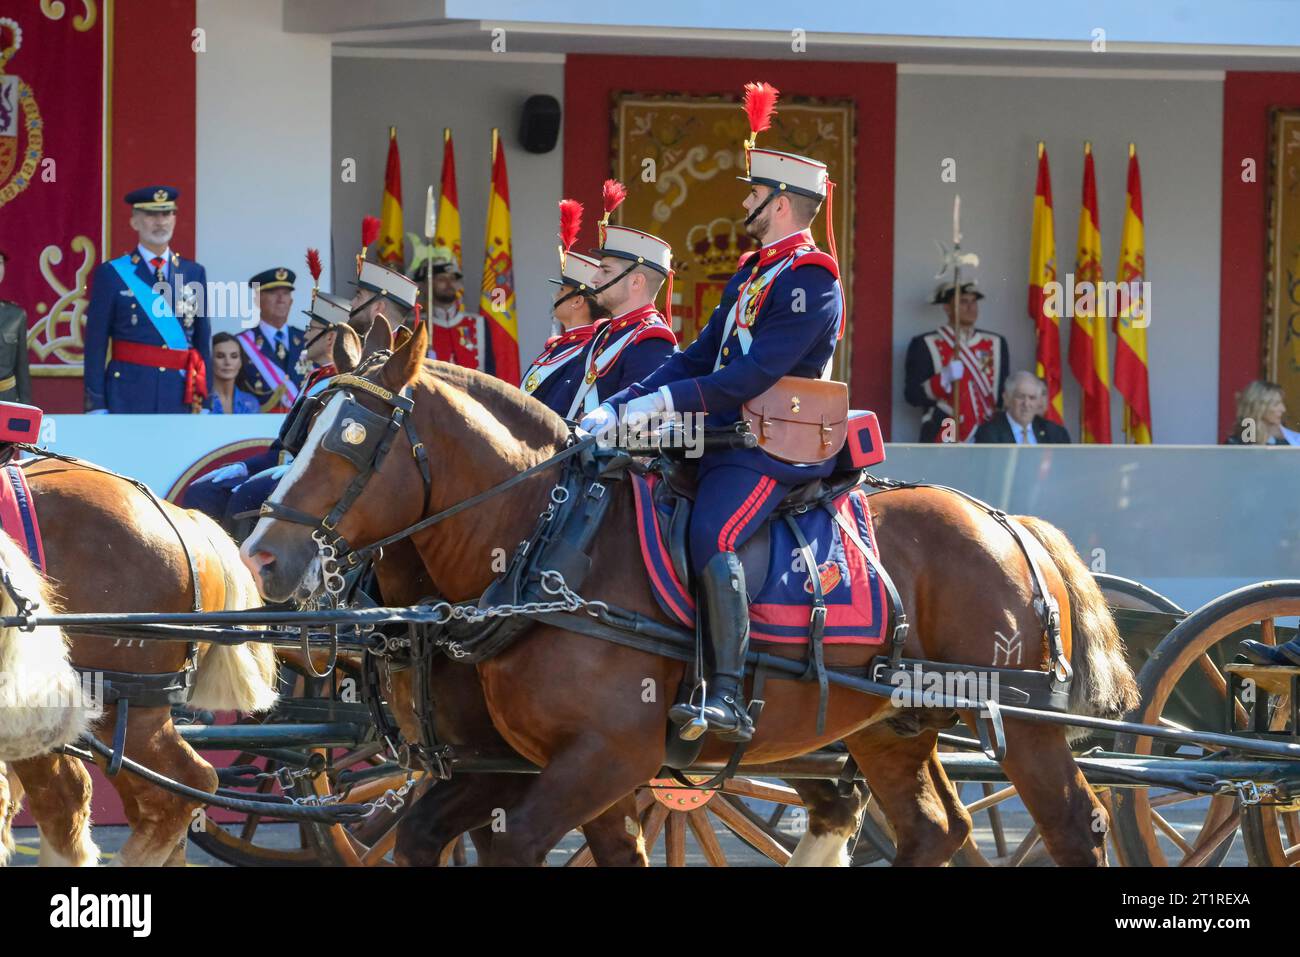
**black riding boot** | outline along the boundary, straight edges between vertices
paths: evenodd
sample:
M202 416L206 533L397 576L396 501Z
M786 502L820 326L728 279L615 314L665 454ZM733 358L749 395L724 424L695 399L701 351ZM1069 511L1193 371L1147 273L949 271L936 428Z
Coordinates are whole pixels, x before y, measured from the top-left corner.
M753 726L743 699L743 683L749 640L749 616L744 571L738 556L733 552L721 552L709 560L700 577L700 589L707 633L711 641L714 655L714 668L703 706L703 717L723 741L748 742L753 736ZM682 725L699 716L698 708L688 705L677 705L669 716Z

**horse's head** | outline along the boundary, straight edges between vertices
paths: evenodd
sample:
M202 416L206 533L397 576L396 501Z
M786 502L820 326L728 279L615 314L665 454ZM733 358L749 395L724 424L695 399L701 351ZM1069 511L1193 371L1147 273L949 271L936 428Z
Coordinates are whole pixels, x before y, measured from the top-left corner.
M400 329L396 341L388 321L381 315L371 326L363 347L353 330L343 329L335 342L334 359L339 372L320 393L303 395L286 421L281 440L296 459L267 501L257 525L240 550L244 561L254 573L263 596L268 600L307 599L324 585L320 556L322 541L338 548L362 547L420 519L428 491L414 448L413 383L418 379L428 342L423 324L412 335Z

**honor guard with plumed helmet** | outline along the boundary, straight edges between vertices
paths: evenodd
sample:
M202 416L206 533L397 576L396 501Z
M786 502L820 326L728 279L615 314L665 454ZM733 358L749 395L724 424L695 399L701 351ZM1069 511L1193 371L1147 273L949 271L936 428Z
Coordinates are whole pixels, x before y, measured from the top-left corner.
M744 105L752 132L746 143L748 195L744 201L746 231L763 245L745 254L699 338L649 376L611 398L583 420L582 427L598 434L608 433L623 418L662 413L705 413L708 425L732 426L742 418L742 405L771 391L783 378L796 377L798 381L827 379L844 320L843 296L834 249L829 201L833 187L825 165L812 158L754 147L757 133L769 128L778 92L768 84L754 83L745 87ZM752 737L752 721L741 694L750 627L744 571L735 552L766 520L794 484L830 475L838 448L828 449L826 460L792 461L779 459L758 448L706 451L700 459L696 500L689 527L690 560L700 590L705 629L714 650L714 670L705 690L669 712L685 738L698 737L706 727L721 732L723 739L745 741ZM829 254L817 249L809 228L825 200ZM811 385L798 391L807 407L821 391ZM847 416L847 396L840 389Z
M428 304L430 340L429 357L468 368L483 369L486 329L483 316L463 310L463 275L450 248L433 245L415 267L416 282L427 289L431 298Z
M968 441L984 422L988 421L1000 406L1009 368L1009 351L1005 337L976 327L979 300L985 297L974 281L963 281L959 308L954 312L952 282L941 282L935 290L930 304L942 306L948 320L936 330L914 337L909 344L905 361L905 398L911 404L924 410L919 438L921 442ZM951 423L952 428L944 429L945 422Z
M567 199L560 201L560 273L554 298L553 315L562 329L548 341L543 352L524 373L522 389L567 418L576 419L598 406L602 400L650 373L671 354L677 341L670 327L654 308L653 299L658 287L652 278L623 290L623 280L630 270L601 287L602 260L571 251L579 233L583 206L575 200ZM596 252L621 266L631 259L641 232L607 225L608 216L625 195L622 185L610 180L604 190L606 213L602 225L602 248ZM654 243L646 247L660 265L671 270L671 249L659 239L650 236Z
M210 325L205 306L207 285L205 267L172 251L170 244L175 229L179 191L170 186L153 186L128 192L124 199L131 208L131 224L139 236L136 249L98 266L92 274L84 340L85 410L91 413L199 413L210 389Z

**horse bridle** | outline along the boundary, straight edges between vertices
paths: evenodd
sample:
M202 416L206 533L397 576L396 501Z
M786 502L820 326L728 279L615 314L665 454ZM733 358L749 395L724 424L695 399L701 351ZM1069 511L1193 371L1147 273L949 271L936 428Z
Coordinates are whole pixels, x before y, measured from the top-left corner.
M348 569L362 562L369 549L355 550L337 530L337 526L362 493L370 479L382 465L399 433L405 430L423 485L423 511L427 512L432 490L432 477L427 451L416 433L411 412L415 403L410 385L395 393L357 374L387 359L390 354L385 351L373 354L355 373L343 373L332 378L326 388L312 396L304 396L286 419L282 440L286 450L297 455L301 450L314 410L325 406L331 393L343 391L346 400L335 426L321 438L321 448L349 460L359 471L327 516L317 517L277 502L265 501L258 515L313 528L313 538L340 569ZM390 408L387 417L372 411L359 403L352 393L352 389L382 400Z

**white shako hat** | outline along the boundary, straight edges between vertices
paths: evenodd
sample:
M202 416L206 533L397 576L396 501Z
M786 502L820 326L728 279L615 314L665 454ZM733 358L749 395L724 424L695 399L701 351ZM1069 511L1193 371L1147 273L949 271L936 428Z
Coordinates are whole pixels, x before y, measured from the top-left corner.
M574 252L571 248L577 239L581 228L583 205L578 201L566 198L559 201L560 220L559 239L560 279L549 279L553 283L563 285L581 292L597 288L596 274L600 267L599 260Z
M377 217L365 216L362 223L362 247L356 258L357 266L356 286L378 294L410 310L416 307L418 300L418 284L401 272L366 259L369 246L378 238L382 222Z
M634 228L616 225L607 225L604 230L605 236L601 247L594 251L595 255L616 257L652 267L666 276L672 272L672 248L667 242L660 238Z
M379 294L409 309L414 308L418 297L418 286L416 282L402 273L375 262L360 260L357 284L362 288Z
M304 310L304 314L329 325L333 325L347 322L350 316L350 301L327 293L315 291L310 309Z
M827 190L828 172L826 164L810 158L773 150L755 148L749 151L750 175L738 177L742 181L766 185L778 191L785 191L824 200Z

